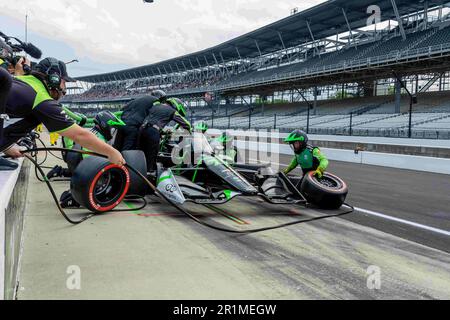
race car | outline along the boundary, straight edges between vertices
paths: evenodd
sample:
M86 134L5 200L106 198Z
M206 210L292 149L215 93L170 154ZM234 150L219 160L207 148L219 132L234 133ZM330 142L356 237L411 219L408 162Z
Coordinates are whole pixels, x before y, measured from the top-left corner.
M173 146L170 153L160 153L158 171L151 174L159 190L178 203L182 204L186 201L201 204L220 204L225 203L236 197L243 196L256 196L274 204L302 204L311 203L325 209L337 209L344 203L348 190L346 183L337 176L327 173L321 178L317 178L311 173L302 177L288 176L282 173L275 173L269 163L255 165L251 164L237 163L230 164L222 156L215 153L208 140L203 133L196 132L191 136L184 139L184 146L188 145L191 149L190 158L187 163L177 164L173 163ZM185 156L179 158L185 160Z
M323 209L338 209L344 204L349 188L341 178L326 172L322 178L318 178L311 173L303 176L287 176L273 171L270 164L250 164L231 162L221 154L217 154L203 132L196 132L189 136L173 139L171 130L166 132L167 136L163 135L157 162L157 171L147 173L145 156L142 151L124 151L123 155L127 163L149 179L159 192L172 202L181 205L187 202L199 204L223 204L237 197L258 197L272 204L313 205ZM75 199L81 205L94 212L105 212L118 205L126 195L143 197L154 192L136 173L109 164L107 160L90 157L83 160L75 171L71 180L71 189ZM128 171L122 175L121 171Z

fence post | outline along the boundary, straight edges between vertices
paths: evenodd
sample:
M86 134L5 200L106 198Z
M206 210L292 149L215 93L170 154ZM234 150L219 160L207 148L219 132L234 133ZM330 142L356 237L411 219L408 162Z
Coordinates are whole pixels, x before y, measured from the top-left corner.
M306 133L309 134L310 120L310 106L308 103L307 108L307 124Z
M248 128L250 131L251 127L251 123L252 109L249 109L249 126Z
M274 117L274 130L278 129L277 128L277 115L275 112Z
M412 136L412 114L413 104L413 100L414 99L410 98L410 102L409 115L408 132L408 138L411 138Z
M350 126L349 135L352 136L352 132L353 118L353 112L350 112Z

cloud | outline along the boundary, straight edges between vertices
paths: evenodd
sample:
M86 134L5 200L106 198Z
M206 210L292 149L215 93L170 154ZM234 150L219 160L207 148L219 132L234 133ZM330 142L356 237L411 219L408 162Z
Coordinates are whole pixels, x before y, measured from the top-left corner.
M24 20L25 13L29 12L29 26L30 30L43 36L68 43L75 51L78 57L88 57L95 61L128 64L134 66L152 63L205 49L285 17L289 14L290 9L296 7L304 9L325 1L319 0L309 0L300 2L296 0L275 1L271 0L157 0L152 4L144 4L142 0L38 0L22 0L18 1L0 0L2 14L20 20Z

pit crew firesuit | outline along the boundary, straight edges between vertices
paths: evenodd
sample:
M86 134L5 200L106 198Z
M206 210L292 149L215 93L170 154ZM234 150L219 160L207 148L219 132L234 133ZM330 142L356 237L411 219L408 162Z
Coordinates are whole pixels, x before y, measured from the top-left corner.
M322 170L320 171L325 172L328 166L328 160L325 155L321 152L319 148L308 145L305 150L301 153L295 155L288 167L284 172L287 174L289 173L299 166L300 166L304 174L310 171Z
M328 167L329 163L327 158L320 150L318 147L314 147L308 144L308 136L304 131L300 130L295 130L285 139L285 143L288 143L294 151L295 155L293 159L287 169L283 173L288 174L298 166L302 168L303 173L305 174L311 171L315 171L315 175L321 178Z
M156 169L156 160L159 149L160 139L160 132L169 122L174 121L183 128L191 132L191 126L188 120L183 117L175 108L167 104L156 104L151 108L147 117L146 117L142 126L139 141L140 149L144 151L147 159L148 170L150 171Z
M158 98L153 96L146 96L132 101L125 106L122 110L123 112L121 118L126 124L126 126L120 129L115 146L122 151L127 150L135 150L139 146L137 146L140 129L145 119L149 114L150 111L154 104L158 102Z

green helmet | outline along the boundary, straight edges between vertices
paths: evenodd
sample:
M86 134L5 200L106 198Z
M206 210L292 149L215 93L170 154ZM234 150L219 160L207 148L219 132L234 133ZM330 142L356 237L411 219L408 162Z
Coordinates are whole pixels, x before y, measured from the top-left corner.
M217 138L217 141L223 144L229 143L229 142L233 141L233 137L232 137L225 132L223 133L222 134L222 135Z
M301 153L307 146L308 140L309 140L307 135L304 131L300 130L294 130L294 131L290 133L286 139L285 138L284 142L294 146L295 143L294 151L297 153ZM300 144L296 144L296 142L300 142Z
M186 117L187 115L186 107L185 106L183 102L178 98L169 98L171 99L167 99L167 101L172 107L176 109L179 114L183 117Z
M206 122L202 121L198 123L197 123L195 127L195 130L200 131L204 133L209 129L209 128Z

